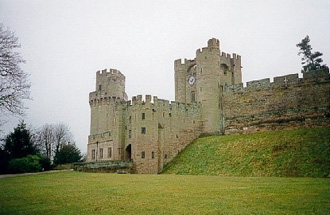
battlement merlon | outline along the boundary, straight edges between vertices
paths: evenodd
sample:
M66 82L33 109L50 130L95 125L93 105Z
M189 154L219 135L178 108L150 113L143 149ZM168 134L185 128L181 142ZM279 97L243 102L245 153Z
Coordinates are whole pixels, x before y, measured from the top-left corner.
M125 77L119 70L110 68L108 71L108 69L104 69L100 71L100 70L96 72L96 75L97 77L102 76L113 76L111 75L119 76L125 78Z
M241 64L241 56L235 53L232 54L232 57L230 53L221 52L220 57L222 60L223 61L231 62L235 65L236 65L240 66Z
M174 62L174 69L175 71L180 70L186 70L191 66L196 64L196 59L190 60L192 59L186 59L186 57L183 61L183 59L176 59Z

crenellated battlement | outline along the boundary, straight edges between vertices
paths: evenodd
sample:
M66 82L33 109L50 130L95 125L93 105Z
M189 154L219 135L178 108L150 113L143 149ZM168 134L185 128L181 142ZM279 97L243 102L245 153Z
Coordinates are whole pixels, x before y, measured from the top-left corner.
M183 68L185 69L191 66L196 64L196 59L190 60L192 59L188 59L184 58L186 59L178 59L174 61L174 64L175 70L176 72L179 68Z
M110 68L109 71L107 68L100 71L97 71L96 74L99 75L122 75L124 76L119 70Z
M118 80L125 81L125 77L120 71L116 69L111 69L111 67L108 71L108 69L105 69L101 71L97 71L96 74L97 84L101 84L103 81L103 83L108 80L116 81Z
M279 87L289 87L297 85L310 84L312 83L330 81L330 76L329 72L322 70L318 71L314 71L313 73L308 74L304 74L304 78L299 78L298 74L291 74L283 76L274 77L272 82L271 83L270 78L268 78L257 80L250 81L246 83L246 87L243 87L243 83L233 85L229 85L225 87L225 91L235 91L258 90L266 88Z
M165 100L167 99L161 99L156 96L146 95L144 100L142 95L132 96L132 100L130 100L126 102L127 106L138 108L142 108L149 107L154 109L155 110L166 110L170 112L173 111L181 110L186 111L195 111L195 110L200 108L200 104L196 103L190 103L188 104L180 102Z

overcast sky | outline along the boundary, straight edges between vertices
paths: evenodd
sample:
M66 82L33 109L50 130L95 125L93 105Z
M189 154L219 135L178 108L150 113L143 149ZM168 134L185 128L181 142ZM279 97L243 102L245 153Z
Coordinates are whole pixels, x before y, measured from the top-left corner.
M32 100L24 102L29 109L24 119L32 127L39 127L47 123L63 122L69 126L80 149L86 152L90 123L90 109L88 101L89 92L94 91L96 71L108 68L119 69L126 77L126 91L129 97L140 94L152 94L164 99L174 100L174 76L173 63L175 59L184 58L193 59L197 49L207 46L207 40L213 37L220 39L221 51L240 54L242 58L243 82L293 73L300 73L301 63L296 44L309 34L313 50L322 52L324 63L330 65L330 0L248 0L182 1L178 0L162 1L149 0L143 1L108 0L100 1L41 0L37 1L26 0L0 0L0 22L14 31L21 44L20 52L26 63L21 67L30 74ZM3 128L5 134L11 131L18 122L18 118L10 117Z

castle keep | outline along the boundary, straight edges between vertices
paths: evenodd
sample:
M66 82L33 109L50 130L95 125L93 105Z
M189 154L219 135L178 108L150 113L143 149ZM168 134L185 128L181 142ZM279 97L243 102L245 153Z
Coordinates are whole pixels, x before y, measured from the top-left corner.
M260 131L295 128L296 127L330 126L329 120L330 114L330 78L328 71L317 71L305 73L303 78L299 78L297 73L274 78L273 82L268 79L248 82L243 88L241 68L241 56L234 54L228 54L220 51L220 45L219 40L213 38L208 41L207 47L197 50L195 59L189 60L176 59L174 63L175 77L175 102L161 99L147 94L143 99L141 95L134 96L128 101L125 91L125 77L120 71L112 69L96 72L96 90L89 95L89 101L91 109L91 124L88 142L87 162L94 162L112 160L133 160L135 173L159 173L166 163L170 161L193 140L203 133L216 134L229 134L250 133Z

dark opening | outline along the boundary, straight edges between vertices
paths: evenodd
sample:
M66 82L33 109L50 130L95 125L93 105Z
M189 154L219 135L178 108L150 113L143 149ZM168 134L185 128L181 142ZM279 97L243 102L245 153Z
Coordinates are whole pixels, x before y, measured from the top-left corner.
M127 160L131 160L132 159L131 156L131 144L129 144L126 148L125 152L126 150L126 158Z

